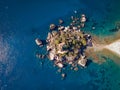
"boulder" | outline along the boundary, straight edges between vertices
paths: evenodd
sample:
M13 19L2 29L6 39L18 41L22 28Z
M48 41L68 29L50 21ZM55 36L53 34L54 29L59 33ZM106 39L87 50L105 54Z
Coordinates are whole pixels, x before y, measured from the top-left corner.
M66 28L63 26L61 26L57 29L60 30L64 30Z
M81 23L87 22L86 21L86 16L83 14L82 14L80 19Z
M59 24L63 24L65 22L61 19L59 19Z
M75 67L74 70L77 71L78 71L78 67Z
M55 64L60 68L63 68L63 64L59 62L60 63Z
M62 78L65 78L67 76L65 75L67 74L63 73L61 74Z
M54 53L50 52L49 54L49 58L50 60L54 60L54 56L55 58Z
M78 64L82 66L83 67L85 67L87 62L87 59L82 59L78 61Z
M50 30L54 30L56 27L56 25L54 24L50 24Z
M43 46L43 45L42 41L38 38L36 38L35 41L38 46Z
M71 16L71 19L74 20L74 16Z

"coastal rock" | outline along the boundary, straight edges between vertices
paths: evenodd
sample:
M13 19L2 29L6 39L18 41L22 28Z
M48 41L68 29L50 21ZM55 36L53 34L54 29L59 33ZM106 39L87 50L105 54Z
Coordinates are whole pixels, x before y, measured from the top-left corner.
M51 37L51 33L48 33L48 35L47 39L49 40Z
M85 14L82 14L81 17L80 22L81 20L81 24L82 23L86 22L86 18Z
M61 26L57 29L60 30L64 30L66 28L63 26Z
M81 26L82 28L86 26L85 25L84 23L81 23Z
M54 54L52 53L49 54L49 59L52 60L54 60Z
M87 60L86 58L85 60L85 56L81 56L81 58L78 62L78 64L84 67L86 66Z
M54 30L56 27L56 25L54 24L50 24L50 30Z
M63 68L63 64L62 63L58 63L56 64L59 68Z
M50 60L54 60L55 58L56 53L55 48L53 50L52 47L50 47L51 50L49 52L49 58Z
M77 27L73 27L73 30L77 30L78 28Z
M75 67L74 70L77 71L78 71L78 67Z
M40 59L44 59L45 57L45 55L41 54L36 54L36 57Z
M84 67L86 66L87 59L86 61L86 59L82 59L78 61L78 64Z
M62 71L62 69L58 69L58 72L61 73Z
M47 45L47 50L48 52L51 48L51 47Z
M71 19L74 20L74 16L71 16Z
M76 14L77 12L75 9L74 13Z
M80 29L80 25L78 25L78 29Z
M52 31L52 35L54 36L57 35L57 31Z
M39 46L43 46L43 45L42 41L38 38L36 39L35 40L36 44Z
M65 78L67 76L65 75L67 74L63 73L61 74L62 78Z

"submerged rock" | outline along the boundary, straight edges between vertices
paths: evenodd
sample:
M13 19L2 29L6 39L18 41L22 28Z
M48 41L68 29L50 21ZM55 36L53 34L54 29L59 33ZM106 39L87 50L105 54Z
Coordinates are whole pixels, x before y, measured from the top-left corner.
M85 25L84 23L81 23L81 26L82 28L86 26Z
M78 71L78 67L75 67L74 70L77 71Z
M56 64L59 68L63 68L63 64L62 63L58 63Z
M64 30L66 28L63 26L61 26L57 29L60 30Z
M71 19L74 20L74 16L71 16Z
M41 54L36 54L36 57L40 59L44 59L45 57L45 55Z
M63 24L65 22L61 19L59 19L59 24Z
M62 71L62 69L58 69L58 72L61 73Z

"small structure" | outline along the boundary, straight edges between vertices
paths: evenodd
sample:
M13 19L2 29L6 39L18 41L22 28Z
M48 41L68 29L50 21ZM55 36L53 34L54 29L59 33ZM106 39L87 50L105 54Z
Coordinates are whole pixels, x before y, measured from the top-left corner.
M43 46L43 42L38 38L36 38L35 41L38 46Z
M84 23L81 23L81 26L82 28L86 26L85 25Z

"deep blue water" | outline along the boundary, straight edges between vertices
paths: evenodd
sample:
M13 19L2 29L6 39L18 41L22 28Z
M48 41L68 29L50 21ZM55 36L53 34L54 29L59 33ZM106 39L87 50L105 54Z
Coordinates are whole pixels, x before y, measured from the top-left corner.
M86 27L86 31L90 32L90 31L99 36L110 35L114 34L108 31L110 29L114 28L114 25L115 21L119 21L120 19L120 9L119 5L120 1L119 0L113 1L115 0L92 0L94 1L86 0L43 0L45 1L37 0L28 0L30 1L24 0L0 0L0 90L120 90L120 63L117 63L112 60L111 59L106 57L106 62L100 65L99 65L95 63L91 63L88 67L89 68L81 69L78 72L72 71L68 69L66 70L67 74L67 78L65 80L61 80L61 77L59 73L57 73L57 70L48 59L43 60L46 62L42 65L40 64L40 60L35 57L36 50L37 51L45 53L45 48L42 49L37 47L34 41L35 37L40 37L41 39L45 39L47 35L48 29L50 23L56 23L56 21L60 18L62 18L66 20L72 15L74 10L78 10L80 13L84 13L95 22L99 24L96 27L96 31L93 31L89 30L89 26L92 23L88 23Z

